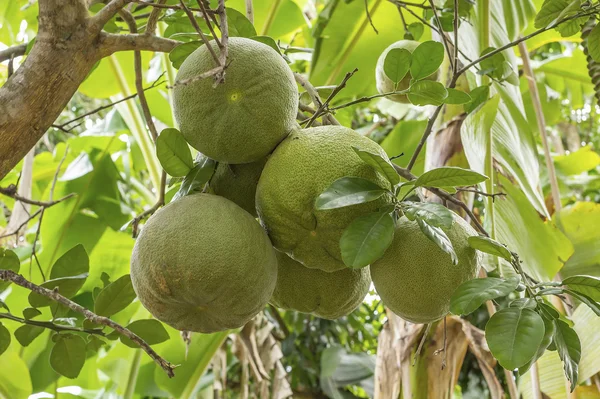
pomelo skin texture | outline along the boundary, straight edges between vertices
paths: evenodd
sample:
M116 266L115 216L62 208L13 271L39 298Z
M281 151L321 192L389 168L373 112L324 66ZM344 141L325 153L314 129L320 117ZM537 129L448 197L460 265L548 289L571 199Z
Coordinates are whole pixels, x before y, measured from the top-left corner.
M478 234L460 217L455 214L452 228L445 232L452 243L459 260L458 265L453 265L450 256L442 250L422 233L416 221L410 221L404 216L397 221L393 242L382 257L370 266L373 283L385 306L389 307L393 312L404 319L414 323L429 323L440 319L448 313L451 298L456 288L461 284L476 277L480 268L481 258L480 253L468 245L467 238Z
M400 91L408 89L410 85L410 81L412 77L409 71L403 79L399 83L397 88L392 80L387 77L384 70L384 65L385 59L390 50L396 48L405 49L412 53L421 43L416 41L408 40L401 40L392 44L385 49L378 59L376 67L376 84L378 92L382 94L394 91ZM407 96L403 94L395 94L385 97L390 100L401 103L408 104L410 103ZM437 80L439 74L436 72L425 79L433 80Z
M369 290L371 280L368 267L357 269L351 269L347 268L331 273L316 269L310 269L295 261L285 254L277 251L278 263L278 275L277 284L270 303L280 308L294 310L305 313L310 313L319 317L332 320L349 314L362 303Z
M253 162L265 157L278 145L297 124L298 91L292 72L282 57L269 46L251 39L232 37L228 43L228 59L229 65L226 70L225 82L214 86L214 78L201 79L186 85L179 85L174 88L174 112L181 132L190 145L212 159L232 164ZM177 81L190 79L216 67L215 62L204 44L193 52L182 64L177 75ZM219 50L215 42L211 41L212 46L218 54Z
M365 178L385 188L390 189L390 183L357 155L352 147L376 153L388 159L382 148L371 140L362 136L350 129L340 126L324 126L295 131L277 147L267 162L259 181L256 196L256 206L258 214L275 247L307 267L332 272L346 267L342 261L339 242L343 232L355 218L375 211L382 206L391 202L391 198L386 195L375 201L331 210L315 210L315 199L336 180L346 176L353 176Z
M131 277L135 291L142 304L158 319L179 330L208 333L241 327L265 307L275 287L277 276L277 258L268 237L252 216L229 200L211 194L193 194L166 205L148 220L136 241L131 260Z

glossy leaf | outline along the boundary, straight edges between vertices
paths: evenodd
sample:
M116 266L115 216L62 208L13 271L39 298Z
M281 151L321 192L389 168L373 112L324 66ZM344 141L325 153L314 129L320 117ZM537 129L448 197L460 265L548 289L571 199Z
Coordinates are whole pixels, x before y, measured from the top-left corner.
M164 170L170 175L176 177L186 176L190 172L193 167L193 159L188 145L183 136L177 129L167 128L162 131L158 137L156 143L156 154Z
M400 177L390 162L385 159L380 155L369 151L362 150L356 147L352 147L361 159L383 175L393 186L400 183Z
M517 288L520 280L517 276L508 279L488 277L486 278L478 278L462 283L455 291L451 299L450 306L450 310L453 314L460 315L466 315L471 313L481 306L484 302L501 297L506 296Z
M379 259L385 252L393 240L394 232L394 221L391 215L386 212L377 212L358 217L345 229L340 241L340 246L342 258L345 265L353 269L365 267Z
M565 289L564 292L570 295L586 305L598 316L600 317L600 303L596 301L590 297L584 294L580 293L576 291Z
M232 37L243 37L248 38L258 35L254 27L250 21L242 13L235 9L231 8L226 8L229 35Z
M554 341L559 355L564 364L564 370L567 377L571 383L571 393L574 389L578 380L578 367L581 356L581 344L577 333L565 322L557 318L554 322L555 328Z
M178 191L173 198L173 201L184 196L192 194L196 192L201 192L205 184L211 179L216 167L216 162L210 158L202 157L200 161L195 164L194 166L185 177Z
M396 84L400 82L405 77L409 70L411 65L411 53L407 49L393 48L387 54L384 61L384 72L389 79Z
M96 314L108 317L119 312L125 308L135 299L136 295L132 284L130 275L128 274L123 276L107 286L100 292L96 298L94 308Z
M448 230L452 227L453 221L453 214L449 209L440 204L429 202L417 202L405 201L400 204L405 215L409 220L413 221L420 218L430 225L441 228L444 230Z
M600 278L591 276L577 275L575 276L568 277L562 281L562 284L570 289L583 294L587 295L595 301L600 302Z
M169 339L169 335L162 324L158 320L152 319L148 319L146 320L138 320L131 323L126 328L133 332L145 341L147 344L152 345L158 344L166 341ZM119 337L122 343L132 348L138 348L138 345L126 337L120 335Z
M410 68L412 79L417 80L423 79L431 75L438 70L444 59L444 47L442 43L435 41L427 41L420 44L412 53L412 60Z
M489 177L469 169L465 169L457 167L440 167L429 171L418 177L415 182L415 186L435 187L456 186L470 186L485 181Z
M545 330L544 323L541 316L531 309L525 308L509 307L499 311L492 316L486 325L485 330L486 340L491 351L494 356L505 369L512 370L522 366L534 357L543 339Z
M11 341L11 335L8 329L1 323L0 324L0 356L7 350L10 345Z
M408 98L412 104L421 106L428 105L433 105L438 106L444 103L445 99L448 97L448 93L445 87L439 82L427 80L423 80L415 83L410 86L408 94L407 93Z
M315 208L318 210L323 210L339 208L372 201L378 199L388 191L369 180L358 177L344 177L335 181L322 193L315 199Z
M480 236L472 236L468 237L468 241L469 245L473 248L481 251L495 256L500 257L510 262L512 261L512 255L510 251L503 245L495 240L488 237Z
M75 276L87 273L89 272L89 257L83 245L78 244L61 256L54 264L50 275L50 279L55 279L65 277Z
M68 378L72 379L77 378L85 362L86 356L86 341L81 337L74 334L59 334L50 355L50 363L53 369L58 373Z
M441 228L430 225L422 219L417 219L417 222L422 232L432 241L439 246L439 248L450 255L453 264L458 264L458 259L451 242L445 232Z

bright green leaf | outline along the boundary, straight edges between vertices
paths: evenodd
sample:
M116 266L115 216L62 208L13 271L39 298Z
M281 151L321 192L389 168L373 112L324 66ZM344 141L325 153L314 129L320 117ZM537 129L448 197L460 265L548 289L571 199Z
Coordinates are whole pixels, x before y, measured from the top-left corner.
M478 278L462 283L455 291L451 299L450 310L454 315L466 315L471 313L481 306L484 302L501 297L506 296L515 290L521 280L517 277L507 279L487 277L488 278Z
M158 320L152 319L145 320L138 320L133 322L126 327L128 329L137 335L147 343L147 344L152 345L158 344L166 341L169 339L169 335L162 324ZM132 348L138 348L138 345L126 337L120 335L119 337L122 343Z
M588 52L591 57L597 62L600 62L600 25L596 23L596 25L589 34L587 38Z
M186 176L194 166L191 153L187 143L182 135L177 129L171 128L167 128L162 131L158 137L156 143L156 154L164 170L170 175L176 177Z
M130 275L128 274L118 279L104 288L97 296L94 307L95 313L99 315L108 317L119 312L125 308L135 299L136 295L132 284Z
M393 186L400 183L400 177L390 162L378 154L360 149L356 147L352 147L361 159L383 175Z
M50 279L56 279L66 277L81 275L89 272L89 257L83 245L78 244L61 256L54 264L50 275Z
M427 41L420 44L412 53L412 60L410 68L412 79L419 80L428 77L438 70L444 59L444 47L442 43L434 41Z
M443 103L457 105L470 103L472 100L471 96L467 93L463 91L451 88L447 88L448 95Z
M74 334L57 334L58 339L57 339L50 355L50 363L53 369L58 373L68 378L73 379L78 376L85 362L86 356L86 341L81 337Z
M16 273L18 273L20 269L20 261L18 257L14 251L8 250L4 248L0 248L0 269L6 270L10 270ZM0 281L0 293L11 283L4 281Z
M344 177L335 181L322 193L315 199L315 208L318 210L323 210L339 208L372 201L378 199L388 191L367 179L356 177Z
M240 12L235 9L231 8L226 8L228 28L229 35L232 37L243 37L248 38L258 35L254 27L250 21Z
M355 219L345 230L340 240L340 244L342 259L346 266L354 269L364 267L374 262L383 255L391 243L394 235L394 222L392 217L389 213L383 212L377 212L361 216Z
M443 205L431 202L417 202L405 201L400 204L405 215L409 220L413 221L416 219L422 219L430 225L441 228L444 230L448 230L452 227L453 221L453 213L445 207Z
M411 65L411 53L407 49L393 48L387 54L384 61L384 71L387 77L395 84L397 84L405 77L409 70Z
M69 298L75 295L84 284L88 274L85 273L80 275L75 276L63 277L47 281L40 286L51 290L57 289L62 296ZM30 292L28 299L31 306L36 308L48 306L53 303L53 300L35 292Z
M417 219L417 222L422 232L432 241L439 246L439 248L450 255L454 265L458 264L458 259L451 242L445 232L441 228L430 225L422 219Z
M428 80L423 80L415 83L410 86L408 94L407 93L408 98L412 104L421 106L428 105L433 105L438 106L443 104L448 95L446 88L439 82Z
M481 251L495 256L500 257L508 261L512 261L512 255L510 251L505 246L498 242L488 237L478 236L472 236L468 238L469 245L473 248Z
M8 329L0 323L0 356L7 350L10 345L11 341L11 335Z
M579 275L575 275L567 278L562 281L562 284L572 290L583 294L588 296L597 302L600 302L600 278L591 276Z
M571 393L577 384L578 378L578 367L581 356L581 344L577 333L565 322L557 318L554 322L555 328L554 341L559 355L564 364L565 373L571 384Z
M172 64L173 68L179 69L182 64L188 56L202 45L204 43L200 41L190 41L192 42L183 43L175 47L169 54L169 58Z
M408 32L405 32L405 40L406 38L407 40L406 34L410 33L411 38L408 39L408 40L414 40L418 41L422 36L424 32L424 26L422 23L418 22L414 22L409 24L408 23L407 29L408 27Z
M415 182L415 186L428 187L462 186L470 186L485 181L489 177L469 169L465 169L457 167L440 167L429 171L418 177Z

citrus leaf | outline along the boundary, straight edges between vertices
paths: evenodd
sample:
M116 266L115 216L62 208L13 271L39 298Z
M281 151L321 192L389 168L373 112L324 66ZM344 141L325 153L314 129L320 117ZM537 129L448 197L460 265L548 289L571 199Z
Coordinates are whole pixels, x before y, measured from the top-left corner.
M20 261L18 257L14 251L8 250L4 248L0 248L0 269L5 270L10 270L16 273L18 273L20 269ZM0 292L10 284L10 282L0 281Z
M23 310L23 315L26 320L29 320L41 315L41 311L35 308L27 308Z
M578 336L575 330L570 327L567 323L557 318L554 322L555 327L554 340L558 353L564 365L565 374L571 383L571 393L574 389L578 380L578 366L581 356L581 344Z
M77 377L85 363L86 355L86 341L81 337L74 334L58 334L55 344L50 354L50 364L56 372L68 378L73 379Z
M400 183L400 177L392 165L388 161L378 154L363 150L353 146L354 150L362 160L374 168L375 170L379 172L393 185Z
M174 69L179 69L182 64L188 56L202 45L204 43L200 41L191 41L189 42L180 44L173 48L169 54L169 59L171 62Z
M369 180L358 177L344 177L335 181L322 193L315 199L315 209L322 210L333 209L363 203L375 200L382 196L387 191Z
M267 45L275 50L278 54L282 55L281 50L277 43L272 37L259 35L260 36L254 36L249 38Z
M442 205L441 204L426 202L416 202L406 201L401 203L402 210L407 218L412 221L416 219L422 219L430 225L447 230L451 228L453 223L453 217L452 212Z
M164 170L170 175L176 177L186 176L193 167L193 159L188 145L183 136L177 129L170 128L162 130L156 141L156 154Z
M184 196L197 192L201 192L205 184L211 179L216 167L216 161L204 156L194 166L185 177L177 193L174 195L173 200L174 201Z
M397 84L405 77L409 70L411 65L411 53L407 49L393 48L387 54L384 61L384 71L387 77L395 84Z
M512 254L505 246L498 242L488 237L480 236L472 236L468 238L468 242L471 247L478 250L495 256L500 257L510 262L512 259Z
M566 289L565 288L564 292L569 294L578 300L585 304L598 316L600 316L600 304L590 297L586 295L572 290Z
M248 38L258 35L254 27L250 21L242 13L235 9L231 8L226 8L226 11L229 35L232 37L243 37Z
M470 186L484 181L488 179L488 177L473 170L456 167L439 167L431 170L418 177L415 182L415 186L439 187L450 186Z
M543 303L538 303L538 306L541 314L546 318L554 319L558 319L560 316L559 312L553 306L542 302Z
M589 34L587 38L588 51L590 56L597 62L600 62L600 25L596 23L596 25Z
M109 317L124 309L135 299L136 295L132 284L130 275L128 274L123 276L107 286L99 293L96 299L94 308L97 315Z
M152 319L145 320L138 320L131 323L126 327L128 329L137 335L149 345L155 345L166 341L169 339L169 335L165 328L158 320ZM122 335L119 336L122 343L131 348L138 348L138 345L128 338Z
M541 8L537 14L534 22L534 26L539 29L547 27L549 25L558 18L561 13L567 8L569 4L569 0L545 0Z
M10 345L11 341L11 335L8 329L0 323L0 356L7 350Z
M588 296L597 302L600 302L600 278L591 276L581 275L577 275L566 278L562 281L562 285L568 286L572 290L583 294Z
M471 313L480 307L484 302L501 297L506 296L517 288L520 280L517 276L508 279L488 277L486 278L479 278L464 282L456 289L451 299L450 306L450 311L456 315L466 315Z
M425 80L423 81L419 81L411 85L407 94L408 98L412 104L421 106L428 105L433 105L438 106L443 104L448 95L447 89L440 83L435 81Z
M463 91L451 88L447 88L448 95L444 101L444 103L457 105L464 104L471 102L472 100L471 96L467 93Z
M500 52L484 59L480 63L480 70L478 73L482 75L487 75L497 80L501 80L503 76L504 70L503 64L505 61L505 56ZM497 49L493 47L489 47L482 51L480 56L482 57L496 50Z
M23 325L14 331L14 335L18 342L24 347L25 347L32 343L39 335L43 333L44 329L43 327L28 325Z
M87 253L82 244L78 244L60 257L54 264L51 271L50 279L54 279L79 275L84 274L89 272L89 258Z
M364 267L372 263L381 257L385 252L391 243L394 235L394 222L392 217L389 213L383 212L376 212L356 218L345 230L340 240L340 244L342 259L345 265L354 269Z
M50 290L57 289L62 296L69 298L75 295L84 284L88 274L84 273L76 276L62 277L44 282L41 286ZM35 292L30 292L28 299L31 306L36 308L48 306L53 303L53 300Z
M441 228L430 225L422 219L417 219L417 222L422 232L432 241L438 245L440 249L447 253L451 256L452 262L454 265L458 264L458 259L451 242L445 232Z
M418 41L422 36L424 32L424 26L422 23L418 22L412 22L414 23L410 23L407 27L409 32L405 32L405 38L405 39L410 40L414 40ZM407 38L406 35L408 33L410 33L411 38Z
M473 111L488 100L490 91L489 86L485 85L481 86L475 88L475 89L471 90L470 95L472 99L469 103L465 104L464 107L465 112L469 113Z
M513 307L526 308L535 309L537 306L537 301L531 298L518 298L510 303L508 307Z
M554 335L555 328L553 320L548 318L542 317L544 324L544 335L541 343L536 353L532 359L518 369L519 375L523 375L531 366L531 365L541 357L552 342L553 335ZM536 302L530 298L519 298L521 299L525 299L529 301Z
M492 316L486 325L485 330L485 334L488 345L493 355L505 369L510 370L523 366L534 357L543 339L545 330L543 318L533 310L527 308L509 307L499 311Z
M428 77L438 70L444 59L444 47L440 42L432 41L427 41L420 44L412 53L412 60L410 68L412 79L419 80Z

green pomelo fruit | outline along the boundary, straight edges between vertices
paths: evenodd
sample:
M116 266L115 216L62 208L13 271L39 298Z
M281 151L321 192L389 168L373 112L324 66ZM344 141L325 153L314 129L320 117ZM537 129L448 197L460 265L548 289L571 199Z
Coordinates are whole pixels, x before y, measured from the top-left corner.
M142 304L158 319L180 330L208 333L241 327L264 308L270 298L275 286L277 277L277 258L268 237L252 216L229 200L211 194L197 194L184 197L167 205L150 218L143 228L135 244L131 261L131 275L134 288Z
M396 88L393 81L385 74L384 67L385 59L390 50L397 48L400 49L405 49L412 53L421 43L416 41L408 40L400 40L387 47L380 56L377 62L376 69L376 84L378 92L382 94L394 91L401 91L409 88L412 77L409 70L406 75L399 83ZM385 97L390 100L401 103L410 104L407 95L403 94L395 94ZM434 80L438 80L438 73L436 72L425 79Z
M448 313L451 298L456 288L461 284L476 277L480 267L481 257L479 252L469 246L467 238L478 234L460 216L454 215L453 226L446 233L452 244L459 260L457 265L453 264L450 255L441 250L437 245L423 234L416 221L410 221L404 216L397 221L393 242L382 258L371 264L371 274L374 285L384 304L402 318L414 323L429 323L440 319Z
M283 253L277 251L278 268L277 284L270 303L280 308L294 310L305 313L310 313L319 317L332 320L349 314L361 304L369 290L371 280L368 267L357 269L351 269L347 268L330 273L315 269L310 269L295 261Z
M174 112L181 132L190 145L209 157L220 162L233 163L247 163L257 161L269 154L287 135L297 124L298 90L291 70L283 59L274 49L260 42L246 38L232 37L228 43L228 66L225 73L225 82L214 85L214 78L200 79L188 84L177 85L174 89ZM193 78L214 68L216 64L206 45L202 45L183 62L177 76L178 83ZM215 42L209 42L218 55L219 49Z
M315 210L315 199L336 180L348 176L362 177L390 190L390 183L357 155L352 147L378 154L388 159L383 149L373 141L360 135L352 130L341 126L324 126L292 132L287 139L278 146L267 162L259 181L256 196L256 206L259 216L275 247L309 268L316 268L329 272L344 269L339 242L344 231L353 220L360 216L370 213L391 202L389 195L370 202L331 210Z

